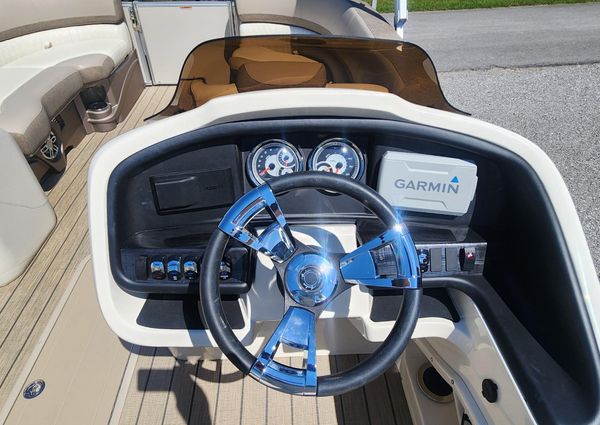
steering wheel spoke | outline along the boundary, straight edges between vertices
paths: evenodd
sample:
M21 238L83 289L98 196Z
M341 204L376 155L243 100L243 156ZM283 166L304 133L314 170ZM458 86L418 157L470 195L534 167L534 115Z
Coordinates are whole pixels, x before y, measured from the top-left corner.
M293 255L296 250L296 245L290 229L274 194L268 185L263 185L256 188L245 195L226 213L219 225L219 229L245 245L266 255L277 263L283 263ZM248 223L263 210L267 212L273 220L272 224L265 228L263 232L258 236L252 233L247 227Z
M393 288L416 289L420 287L419 276L419 262L413 242L407 229L404 224L398 224L377 237L362 245L354 251L343 256L340 260L340 271L342 276L347 283L386 288Z
M287 393L299 395L315 395L317 390L316 352L315 329L316 315L312 312L302 307L290 307L287 311L279 325L265 345L250 371L251 375L263 384ZM304 365L302 369L289 366L277 362L274 357L281 344L305 351Z

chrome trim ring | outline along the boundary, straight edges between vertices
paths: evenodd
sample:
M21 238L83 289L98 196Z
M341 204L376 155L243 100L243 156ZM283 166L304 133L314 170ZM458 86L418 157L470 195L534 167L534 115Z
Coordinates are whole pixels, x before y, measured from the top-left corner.
M304 171L304 159L301 151L289 142L283 139L268 139L260 143L251 151L246 160L246 172L248 177L254 186L259 186L271 179L264 180L261 176L257 174L256 167L258 157L263 150L273 145L288 148L296 158L297 166L298 167L294 172Z
M307 170L317 171L315 161L319 154L326 148L331 145L345 145L354 151L357 157L357 166L354 172L349 177L356 180L360 180L364 174L365 168L366 168L365 157L362 151L349 139L340 137L326 139L322 142L313 150L308 159L307 164Z

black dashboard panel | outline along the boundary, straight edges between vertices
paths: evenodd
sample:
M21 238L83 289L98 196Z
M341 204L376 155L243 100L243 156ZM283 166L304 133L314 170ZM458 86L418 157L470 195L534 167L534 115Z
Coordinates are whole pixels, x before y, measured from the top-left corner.
M173 256L184 257L189 250L195 251L199 261L205 244L229 205L254 186L246 165L250 153L267 139L285 140L300 152L304 169L316 148L326 140L334 138L348 138L359 151L364 163L360 178L362 182L376 189L380 162L386 151L402 151L454 157L474 162L479 166L480 184L493 189L478 192L467 213L462 216L449 216L403 211L403 218L413 227L418 225L417 242L427 255L431 254L432 264L428 266L428 272L437 275L460 272L465 250L475 249L467 237L476 209L487 220L493 220L501 200L502 189L494 163L484 156L450 147L442 139L428 138L411 131L393 131L371 128L382 121L325 119L315 120L298 119L283 121L260 121L226 124L183 135L148 148L127 159L115 171L111 179L109 196L117 200L109 212L114 219L114 249L120 253L114 269L117 282L130 292L139 294L158 293L197 293L197 283L193 280L179 279L173 282L167 278L156 280L135 278L132 263L134 255L156 256L161 249L166 260ZM351 222L374 217L362 205L346 196L314 190L301 189L282 195L278 199L290 223ZM225 286L241 292L248 289L252 279L251 271L243 275L234 275L232 279L246 284ZM476 252L480 260L474 272L481 273L485 256L485 240L476 240L484 249ZM458 268L449 266L455 260Z
M118 201L113 203L109 213L114 224L114 250L120 254L114 268L116 281L128 291L142 295L151 293L176 294L197 293L197 280L185 278L181 263L175 280L168 277L169 258L185 259L195 252L198 267L205 244L228 207L243 194L255 186L247 166L248 156L266 140L284 140L299 151L302 163L301 169L305 169L316 148L328 139L348 139L360 153L362 171L357 178L376 189L379 164L386 151L393 150L446 155L481 163L484 174L493 167L486 159L475 154L446 147L434 140L422 138L409 132L374 131L355 120L289 120L283 127L281 121L226 124L204 130L200 133L189 133L148 148L130 157L117 167L111 178L109 196ZM434 260L428 271L436 275L460 272L461 258L467 248L466 237L479 194L467 213L459 217L410 212L403 212L404 218L411 225L420 224L418 235L426 245L421 247ZM309 189L302 189L278 196L279 201L289 222L299 224L325 222L354 223L358 219L371 219L372 215L364 206L347 196ZM244 265L245 274L233 272L223 285L227 293L242 293L248 289L252 280L251 269ZM135 263L152 265L152 259L162 263L163 272L157 280L135 271ZM481 262L475 272L480 274L486 249L477 251ZM450 268L451 261L445 258L452 258L460 269ZM488 184L494 184L492 173ZM484 246L486 241L476 240ZM455 244L446 249L445 244Z

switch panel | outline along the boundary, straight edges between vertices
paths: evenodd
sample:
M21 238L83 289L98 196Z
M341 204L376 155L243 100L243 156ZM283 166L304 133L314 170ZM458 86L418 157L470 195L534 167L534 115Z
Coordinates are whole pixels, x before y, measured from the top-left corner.
M428 249L429 255L429 270L423 271L423 263L421 263L423 277L450 276L448 275L483 274L487 246L487 242L480 242L463 242L423 244L419 243L415 244L418 254Z
M133 248L135 249L121 249L121 261L128 286L133 292L163 294L182 294L197 293L200 276L201 263L204 252L204 248L190 249ZM253 277L252 261L256 261L254 252L245 247L233 245L226 250L219 272L219 280L222 294L243 294L249 290Z

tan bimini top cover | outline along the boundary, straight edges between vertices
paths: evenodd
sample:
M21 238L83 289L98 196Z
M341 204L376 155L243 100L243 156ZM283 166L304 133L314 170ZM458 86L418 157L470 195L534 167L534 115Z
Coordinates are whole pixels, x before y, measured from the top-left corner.
M188 56L183 66L176 92L171 102L158 116L169 116L198 107L216 97L257 90L304 87L349 88L394 94L416 104L448 111L459 112L447 102L441 90L434 66L428 55L419 47L409 43L391 40L358 39L341 37L279 35L273 36L235 37L214 40L198 45Z

